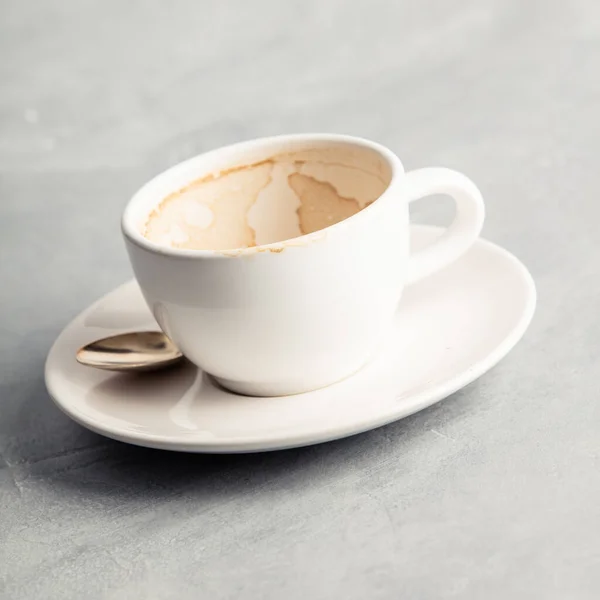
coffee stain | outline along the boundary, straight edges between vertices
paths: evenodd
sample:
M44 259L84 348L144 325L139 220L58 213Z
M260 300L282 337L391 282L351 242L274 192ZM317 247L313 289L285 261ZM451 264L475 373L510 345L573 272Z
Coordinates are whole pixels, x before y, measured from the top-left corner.
M272 182L273 161L268 160L254 164L252 169L247 165L218 173L213 173L195 180L166 197L154 210L147 219L143 235L149 239L159 239L166 235L170 246L176 248L222 250L232 248L244 248L256 246L256 233L249 223L248 214L260 194ZM208 227L197 227L185 220L185 211L183 207L196 202L208 208L212 214L212 221ZM187 233L187 238L180 242L173 238L173 228L178 228ZM209 188L213 185L219 185L213 191ZM194 197L195 192L200 195Z
M282 252L289 246L293 246L295 244L286 244L286 246L276 246L272 247L266 246L256 246L231 250L225 250L217 251L221 254L228 257L237 257L243 254L250 254L269 253L278 254Z
M300 229L303 235L309 234L333 225L354 215L361 210L358 200L354 198L341 196L333 185L327 182L320 181L313 177L296 172L288 175L288 183L297 196L301 204L297 211Z
M142 235L146 236L149 222L159 214L170 201L208 182L217 180L233 173L255 169L255 168L266 164L270 164L272 169L276 162L291 162L296 170L301 171L302 167L315 161L293 159L295 153L280 153L266 159L252 163L220 170L194 180L182 187L176 191L169 194L150 212L143 227ZM382 184L387 185L387 181L373 172L358 166L350 166L343 163L326 161L327 166L334 166L356 170L374 177L379 180ZM380 162L377 166L380 173L383 166Z
M220 250L214 251L224 256L229 257L250 256L254 254L268 253L275 254L279 254L288 249L293 248L300 248L316 242L324 240L327 236L327 230L323 229L308 236L303 236L286 240L279 245L275 246L258 246L228 250Z
M169 194L162 200L155 207L148 215L142 229L142 235L147 236L149 223L162 212L167 205L177 198L186 193L190 192L206 183L220 179L228 175L235 173L253 169L262 165L269 164L273 167L275 159L271 158L252 163L217 171L196 179L175 191Z
M385 186L387 186L389 182L385 179L382 173L383 165L377 165L379 174L373 172L369 170L360 167L337 162L327 161L323 163L328 167L337 167L360 172L364 174L372 177L378 181ZM310 164L318 161L313 161L301 160L303 161L296 160L293 165L299 164L300 168L306 164Z
M259 253L280 253L284 251L285 250L285 246L270 247L263 247L257 246L256 248L256 252Z
M256 192L252 200L249 204L245 212L245 219L247 231L250 232L250 243L247 244L247 247L256 247L256 232L249 223L249 214L263 190L271 184L273 180L272 173L275 165L274 161L270 160L268 161L263 161L263 164L269 164L270 168L267 180Z
M266 181L248 199L248 203L244 202L243 219L243 232L236 247L231 249L215 247L215 244L171 243L173 247L181 248L212 249L226 256L236 256L256 252L281 253L288 247L306 245L298 240L286 240L283 246L256 246L256 232L249 223L249 214L261 194L273 181L272 173L276 163L283 162L292 163L297 172L288 175L288 184L300 202L300 207L296 210L301 234L306 235L323 230L354 215L374 202L374 200L364 203L362 207L356 198L342 196L332 184L300 172L304 166L316 161L293 158L295 153L281 153L264 160L216 171L194 180L167 196L149 213L141 232L144 237L151 239L148 225L170 204L178 198L210 182L222 179L233 174L253 170L264 165L270 166ZM227 206L221 206L229 197L225 195L212 202L203 203L213 212L214 217L210 226L204 229L202 233L214 230L218 225L218 215L227 213ZM362 172L380 181L383 185L387 185L387 181L374 172L355 165L326 161L326 165L346 168ZM377 170L381 173L383 168L380 162Z

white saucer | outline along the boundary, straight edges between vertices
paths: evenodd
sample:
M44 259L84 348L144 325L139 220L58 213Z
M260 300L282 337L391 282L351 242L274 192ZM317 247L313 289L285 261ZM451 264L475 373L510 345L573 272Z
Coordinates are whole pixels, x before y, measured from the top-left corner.
M79 424L110 438L143 446L182 451L223 453L273 450L318 443L355 434L395 421L434 404L481 376L505 356L521 338L532 318L536 296L534 284L529 272L512 254L482 239L463 258L450 267L405 291L388 341L377 357L357 374L336 385L310 393L280 398L254 398L235 395L220 388L205 374L189 363L173 370L136 376L113 374L78 365L74 353L83 344L111 334L140 329L158 329L134 281L117 288L79 315L60 335L48 355L45 376L48 390L59 407ZM411 230L413 248L418 248L441 234L439 228L414 226Z

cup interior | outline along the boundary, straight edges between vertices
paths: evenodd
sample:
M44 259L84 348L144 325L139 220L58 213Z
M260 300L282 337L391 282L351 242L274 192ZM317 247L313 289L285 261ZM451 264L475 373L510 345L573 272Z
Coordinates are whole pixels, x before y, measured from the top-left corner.
M233 250L272 244L312 234L352 217L381 197L389 186L395 170L401 169L398 159L388 150L371 142L342 136L288 136L247 142L224 148L193 158L163 173L147 184L135 195L125 212L123 222L125 232L150 244L177 250Z

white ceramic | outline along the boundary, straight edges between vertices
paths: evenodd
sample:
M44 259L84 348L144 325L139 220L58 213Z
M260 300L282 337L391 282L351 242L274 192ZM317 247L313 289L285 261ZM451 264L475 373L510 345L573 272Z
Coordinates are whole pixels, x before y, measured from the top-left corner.
M453 262L469 248L479 235L484 215L482 197L473 183L466 177L449 169L431 168L405 173L399 158L389 150L373 142L345 136L319 134L274 137L239 144L204 154L173 167L146 184L131 200L124 213L122 226L135 276L158 323L185 355L232 391L259 396L292 394L320 388L349 376L364 365L380 345L392 321L405 284L414 282ZM190 250L176 249L152 243L141 234L149 213L170 193L200 177L232 167L254 163L282 154L317 150L347 153L351 161L373 165L390 184L376 201L352 217L323 230L286 241L234 251ZM456 218L443 237L409 259L408 203L431 194L449 194L456 202Z
M481 376L511 350L528 327L535 307L535 288L530 275L523 265L509 253L481 239L452 266L407 289L389 328L389 334L375 358L355 375L330 387L299 395L276 398L237 396L218 386L200 370L188 363L183 368L146 375L115 374L78 365L74 354L81 345L103 336L139 329L159 329L134 282L123 285L83 312L62 332L50 352L46 366L46 384L51 395L62 410L85 427L112 438L138 445L190 452L247 452L279 449L316 443L359 433L396 420L431 405ZM421 247L439 237L440 229L412 226L412 244ZM472 403L480 402L475 388L471 391Z

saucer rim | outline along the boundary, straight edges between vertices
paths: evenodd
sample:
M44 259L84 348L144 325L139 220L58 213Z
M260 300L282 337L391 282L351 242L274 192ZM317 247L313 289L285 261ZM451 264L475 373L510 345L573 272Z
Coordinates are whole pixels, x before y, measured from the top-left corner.
M215 454L246 453L281 450L323 443L370 431L414 414L450 396L473 382L499 363L516 345L524 335L534 316L537 300L537 291L532 275L522 262L509 251L494 243L480 237L473 246L481 245L511 263L515 271L522 279L526 301L518 321L503 341L481 359L455 376L413 395L409 405L398 403L400 411L379 413L373 419L366 419L359 424L348 424L326 432L293 434L288 431L285 435L237 437L235 441L185 441L175 434L165 435L135 431L121 432L108 429L106 424L96 423L95 419L80 415L70 406L71 402L63 402L53 384L52 362L61 362L58 356L63 339L80 318L123 288L135 284L135 278L112 289L80 312L63 328L48 352L44 369L44 378L48 393L55 404L62 412L80 425L100 435L122 442L144 447L185 452ZM442 232L443 228L427 225L411 225L411 234L415 229Z

